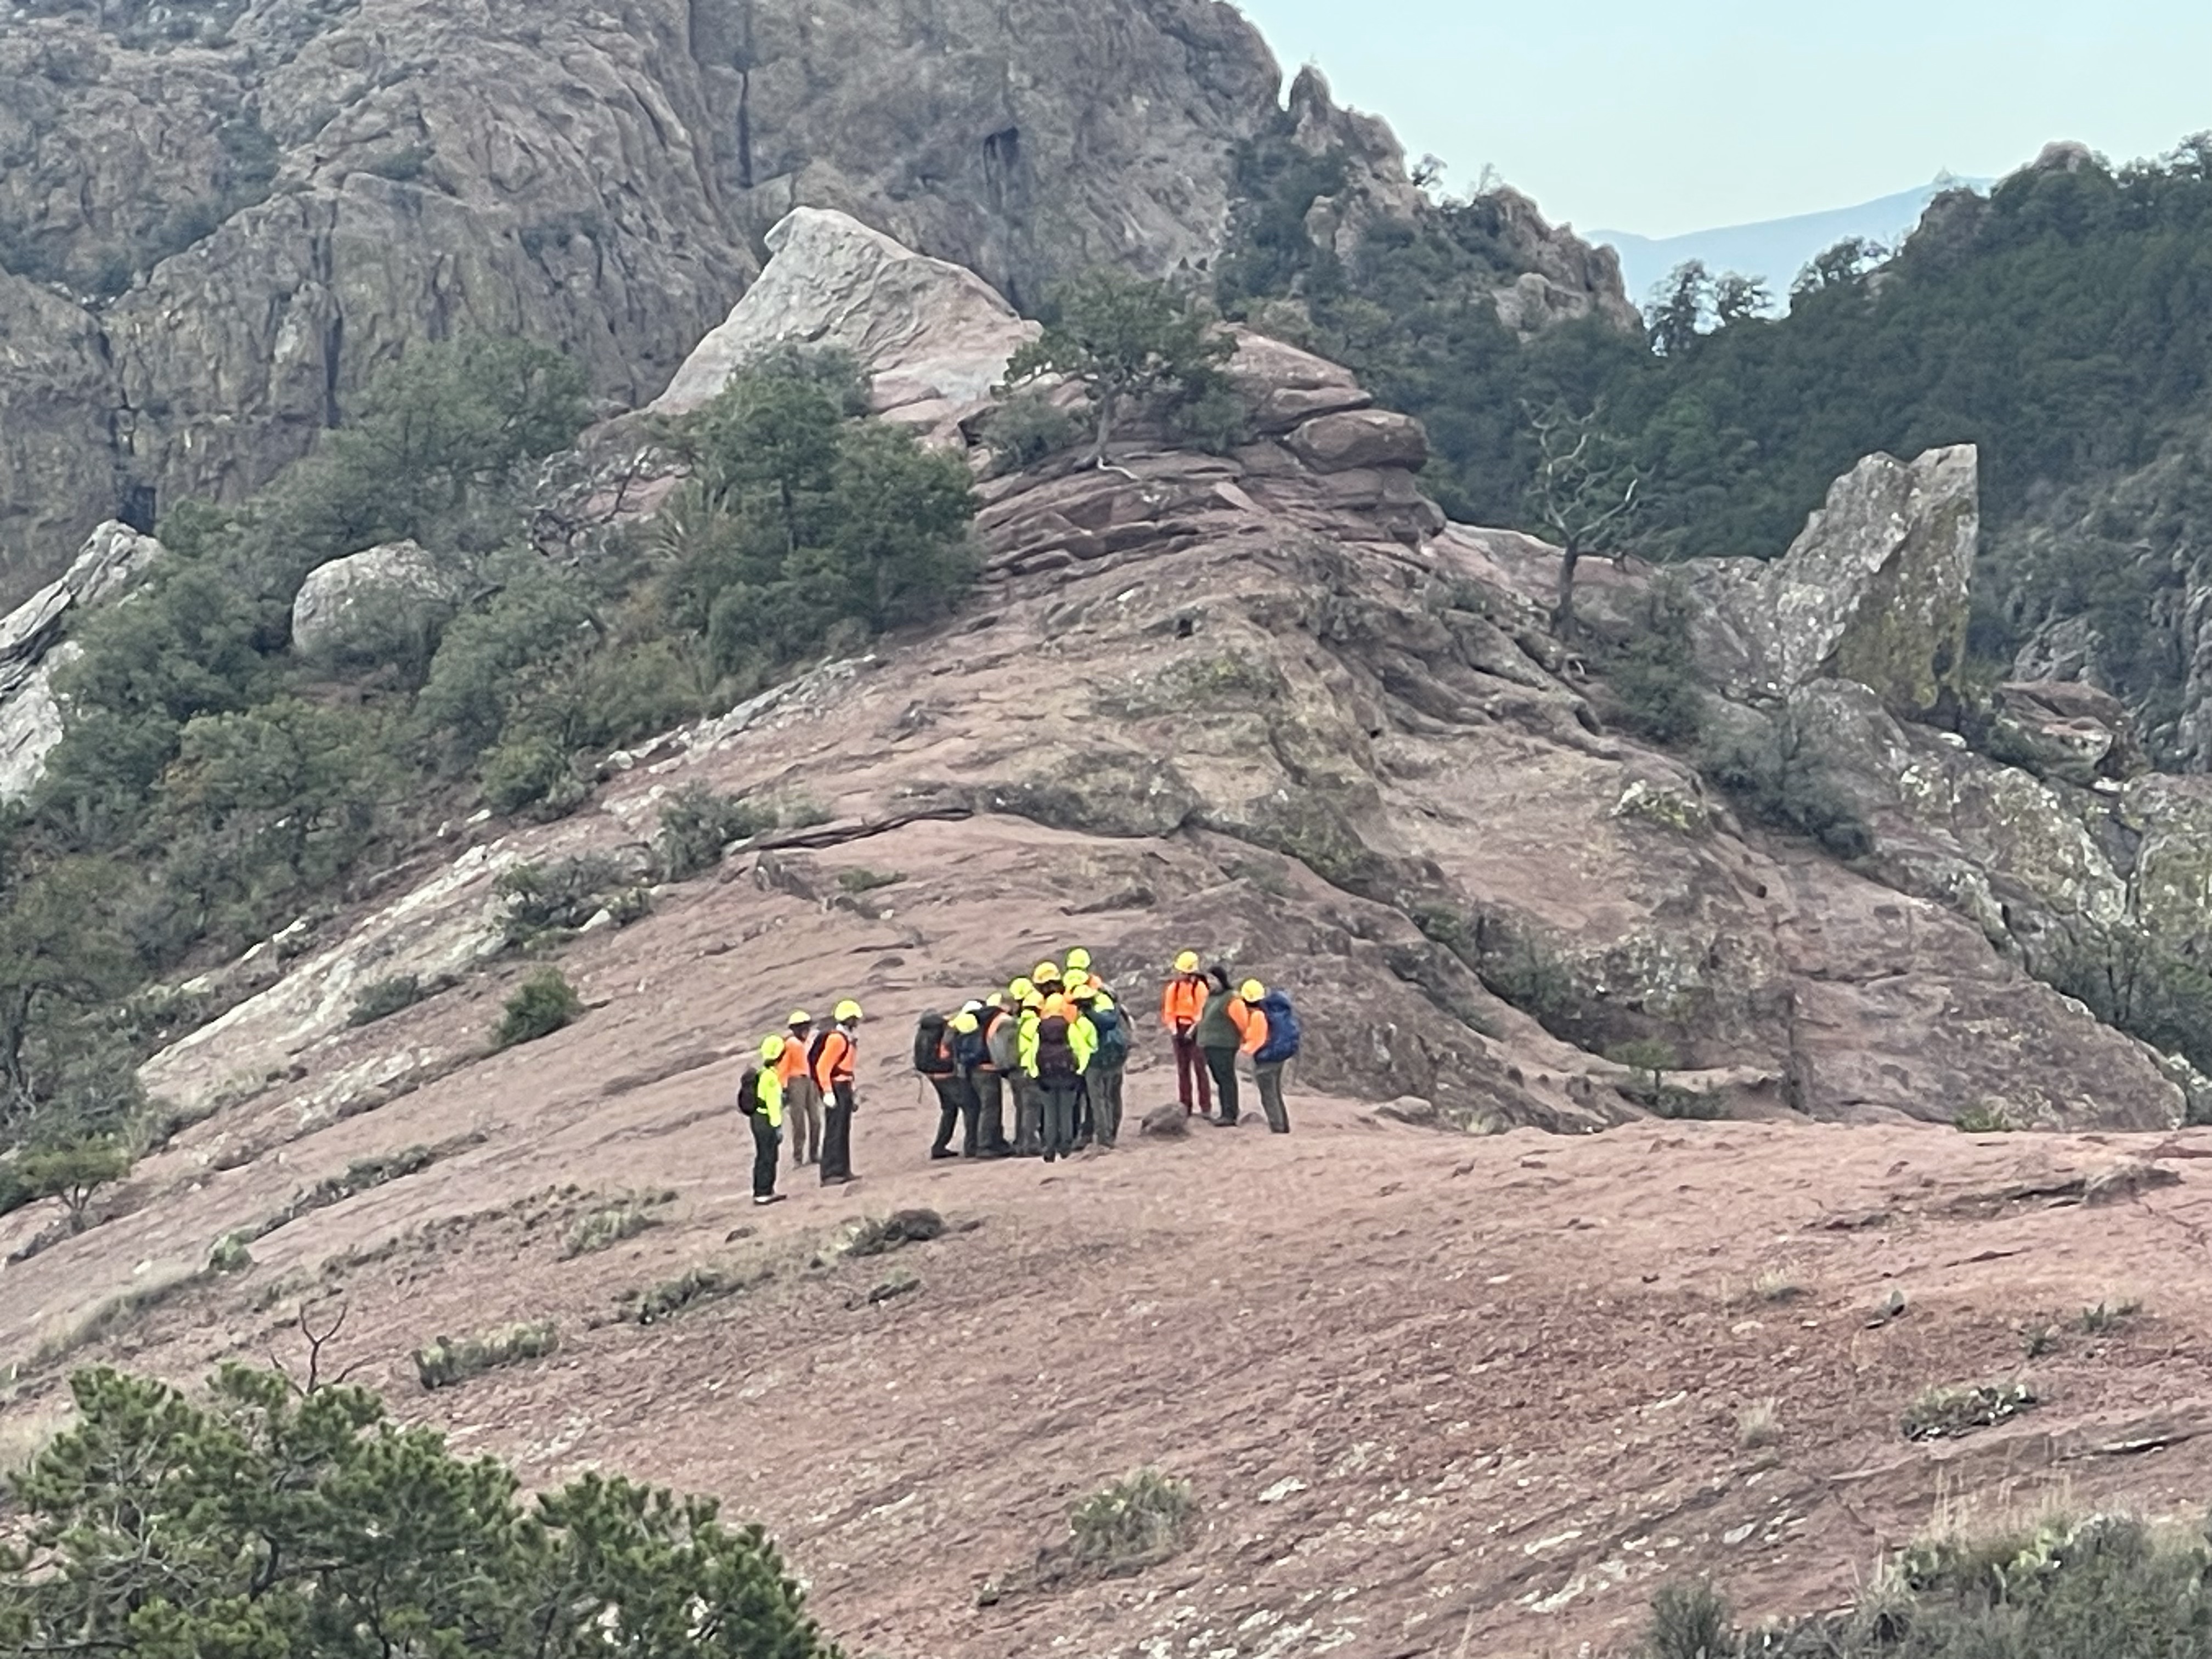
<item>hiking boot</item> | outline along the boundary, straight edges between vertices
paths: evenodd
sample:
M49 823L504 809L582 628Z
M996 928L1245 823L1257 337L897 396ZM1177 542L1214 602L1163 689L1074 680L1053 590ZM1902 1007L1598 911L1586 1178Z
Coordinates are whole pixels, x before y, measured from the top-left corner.
M765 1195L756 1195L751 1201L757 1206L766 1206L784 1200L785 1195L779 1194L773 1194Z
M949 1148L933 1148L929 1154L930 1160L934 1161L957 1158L960 1155Z

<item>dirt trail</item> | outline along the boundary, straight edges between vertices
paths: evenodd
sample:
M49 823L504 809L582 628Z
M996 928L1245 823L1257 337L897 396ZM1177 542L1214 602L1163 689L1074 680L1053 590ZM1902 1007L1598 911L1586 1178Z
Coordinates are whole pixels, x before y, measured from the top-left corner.
M736 1120L718 1109L724 1065L602 1094L580 1085L602 1033L586 1025L386 1108L379 1133L465 1127L490 1098L540 1103L544 1135L475 1147L270 1234L244 1278L186 1290L82 1352L188 1376L222 1354L293 1353L290 1295L256 1306L289 1269L328 1259L352 1312L337 1346L416 1418L549 1481L594 1465L719 1494L781 1536L826 1622L855 1652L909 1656L1454 1654L1566 1653L1620 1641L1663 1574L1712 1571L1755 1613L1829 1605L1945 1503L1997 1505L2063 1487L2078 1500L2183 1509L2206 1492L2206 1198L2196 1175L2212 1136L1972 1139L1942 1128L1650 1123L1583 1138L1442 1136L1293 1091L1294 1135L1205 1129L1059 1165L928 1164L929 1109L876 1040L856 1142L860 1185L754 1209ZM1067 1509L1101 1482L1149 1463L1192 1479L1204 1506L1192 1546L1161 1568L1106 1583L978 1598L1062 1536ZM558 1319L565 1341L554 1358L424 1395L404 1357L419 1342L527 1316ZM1951 1443L1906 1444L1898 1416L1923 1387L2022 1374L2045 1402L2015 1423ZM670 1223L602 1254L562 1261L562 1235L586 1200L559 1186L673 1189ZM617 1294L709 1261L764 1277L751 1289L647 1327L609 1322ZM975 1227L883 1259L817 1256L848 1219L921 1203ZM2103 1336L2064 1330L2051 1352L2026 1360L2020 1330L2125 1297L2144 1310ZM2182 1180L2092 1206L2072 1197L2087 1176L2148 1153ZM1738 1447L1739 1408L1773 1398L1783 1434L1771 1451ZM52 1368L33 1370L15 1411L51 1407ZM867 1293L902 1273L920 1286L874 1306ZM1157 1066L1133 1078L1133 1101L1161 1097ZM1893 1291L1905 1311L1870 1324Z

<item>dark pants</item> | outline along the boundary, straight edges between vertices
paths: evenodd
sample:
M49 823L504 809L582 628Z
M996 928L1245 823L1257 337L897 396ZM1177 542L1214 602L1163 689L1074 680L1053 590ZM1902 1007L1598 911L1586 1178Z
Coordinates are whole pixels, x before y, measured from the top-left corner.
M1207 1046L1202 1050L1206 1068L1210 1073L1219 1103L1219 1121L1226 1125L1238 1121L1239 1108L1238 1081L1235 1065L1238 1051L1236 1048Z
M1196 1109L1203 1112L1211 1112L1212 1105L1205 1061L1194 1038L1177 1036L1173 1039L1176 1063L1178 1097L1187 1114L1193 1109L1194 1091Z
M1115 1146L1122 1121L1125 1062L1105 1064L1094 1060L1087 1076L1092 1124L1097 1144L1105 1148Z
M755 1199L774 1195L779 1159L781 1136L779 1129L770 1125L765 1112L757 1112L750 1116L754 1147L752 1191Z
M930 1080L938 1096L940 1111L938 1130L931 1149L933 1156L949 1151L953 1132L964 1122L963 1152L973 1158L977 1152L978 1103L975 1091L966 1077L956 1074L944 1077L932 1077Z
M1016 1136L1014 1151L1017 1156L1028 1157L1036 1156L1042 1149L1042 1096L1040 1084L1023 1073L1008 1079L1015 1097Z
M1255 1064L1255 1081L1270 1129L1273 1133L1290 1133L1290 1124L1282 1092L1282 1077L1287 1061Z
M1004 1113L1005 1080L998 1072L980 1070L971 1073L971 1082L978 1099L979 1139L981 1151L988 1153L1005 1151L1007 1146Z
M1077 1077L1058 1078L1042 1079L1038 1086L1042 1097L1043 1136L1044 1156L1048 1160L1070 1153L1073 1146L1075 1115L1080 1081Z
M822 1180L826 1183L852 1177L850 1142L851 1125L856 1104L852 1083L841 1081L835 1085L832 1098L826 1103L820 1160Z

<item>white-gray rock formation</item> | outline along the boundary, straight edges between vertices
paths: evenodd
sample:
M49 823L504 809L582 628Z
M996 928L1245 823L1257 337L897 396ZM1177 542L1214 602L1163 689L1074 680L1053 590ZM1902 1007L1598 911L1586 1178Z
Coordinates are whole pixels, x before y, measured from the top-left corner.
M1908 716L1934 709L1946 688L1955 689L1964 668L1970 584L1979 530L1978 452L1971 445L1930 450L1908 464L1876 453L1838 479L1784 558L1765 564L1750 560L1698 561L1684 567L1684 576L1700 604L1698 645L1708 668L1731 696L1779 696L1817 678L1837 678L1864 684L1893 711Z
M773 255L760 280L693 351L652 409L661 414L686 414L714 398L738 371L781 345L837 348L850 353L872 376L876 411L912 424L935 427L986 400L1015 351L1039 331L973 271L920 254L842 212L802 207L775 225L766 240Z
M97 527L63 576L34 594L0 621L0 800L20 799L29 792L43 772L45 758L62 737L61 708L52 685L52 673L65 658L57 647L66 617L73 611L105 604L119 595L163 554L160 542L112 520Z
M340 655L375 643L373 635L450 610L458 598L453 580L417 543L409 540L377 546L326 562L309 573L295 598L291 614L291 635L294 650L310 656Z

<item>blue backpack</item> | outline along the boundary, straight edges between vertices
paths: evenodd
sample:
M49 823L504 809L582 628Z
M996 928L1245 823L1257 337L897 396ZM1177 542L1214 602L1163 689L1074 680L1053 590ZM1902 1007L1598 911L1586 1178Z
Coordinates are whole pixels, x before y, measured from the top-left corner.
M1118 1008L1094 1008L1088 1014L1097 1038L1095 1062L1109 1066L1125 1064L1129 1052L1127 1028Z
M1253 1057L1257 1064L1275 1064L1295 1058L1299 1052L1302 1035L1296 1012L1287 994L1279 990L1270 990L1256 1005L1267 1021L1267 1038Z

